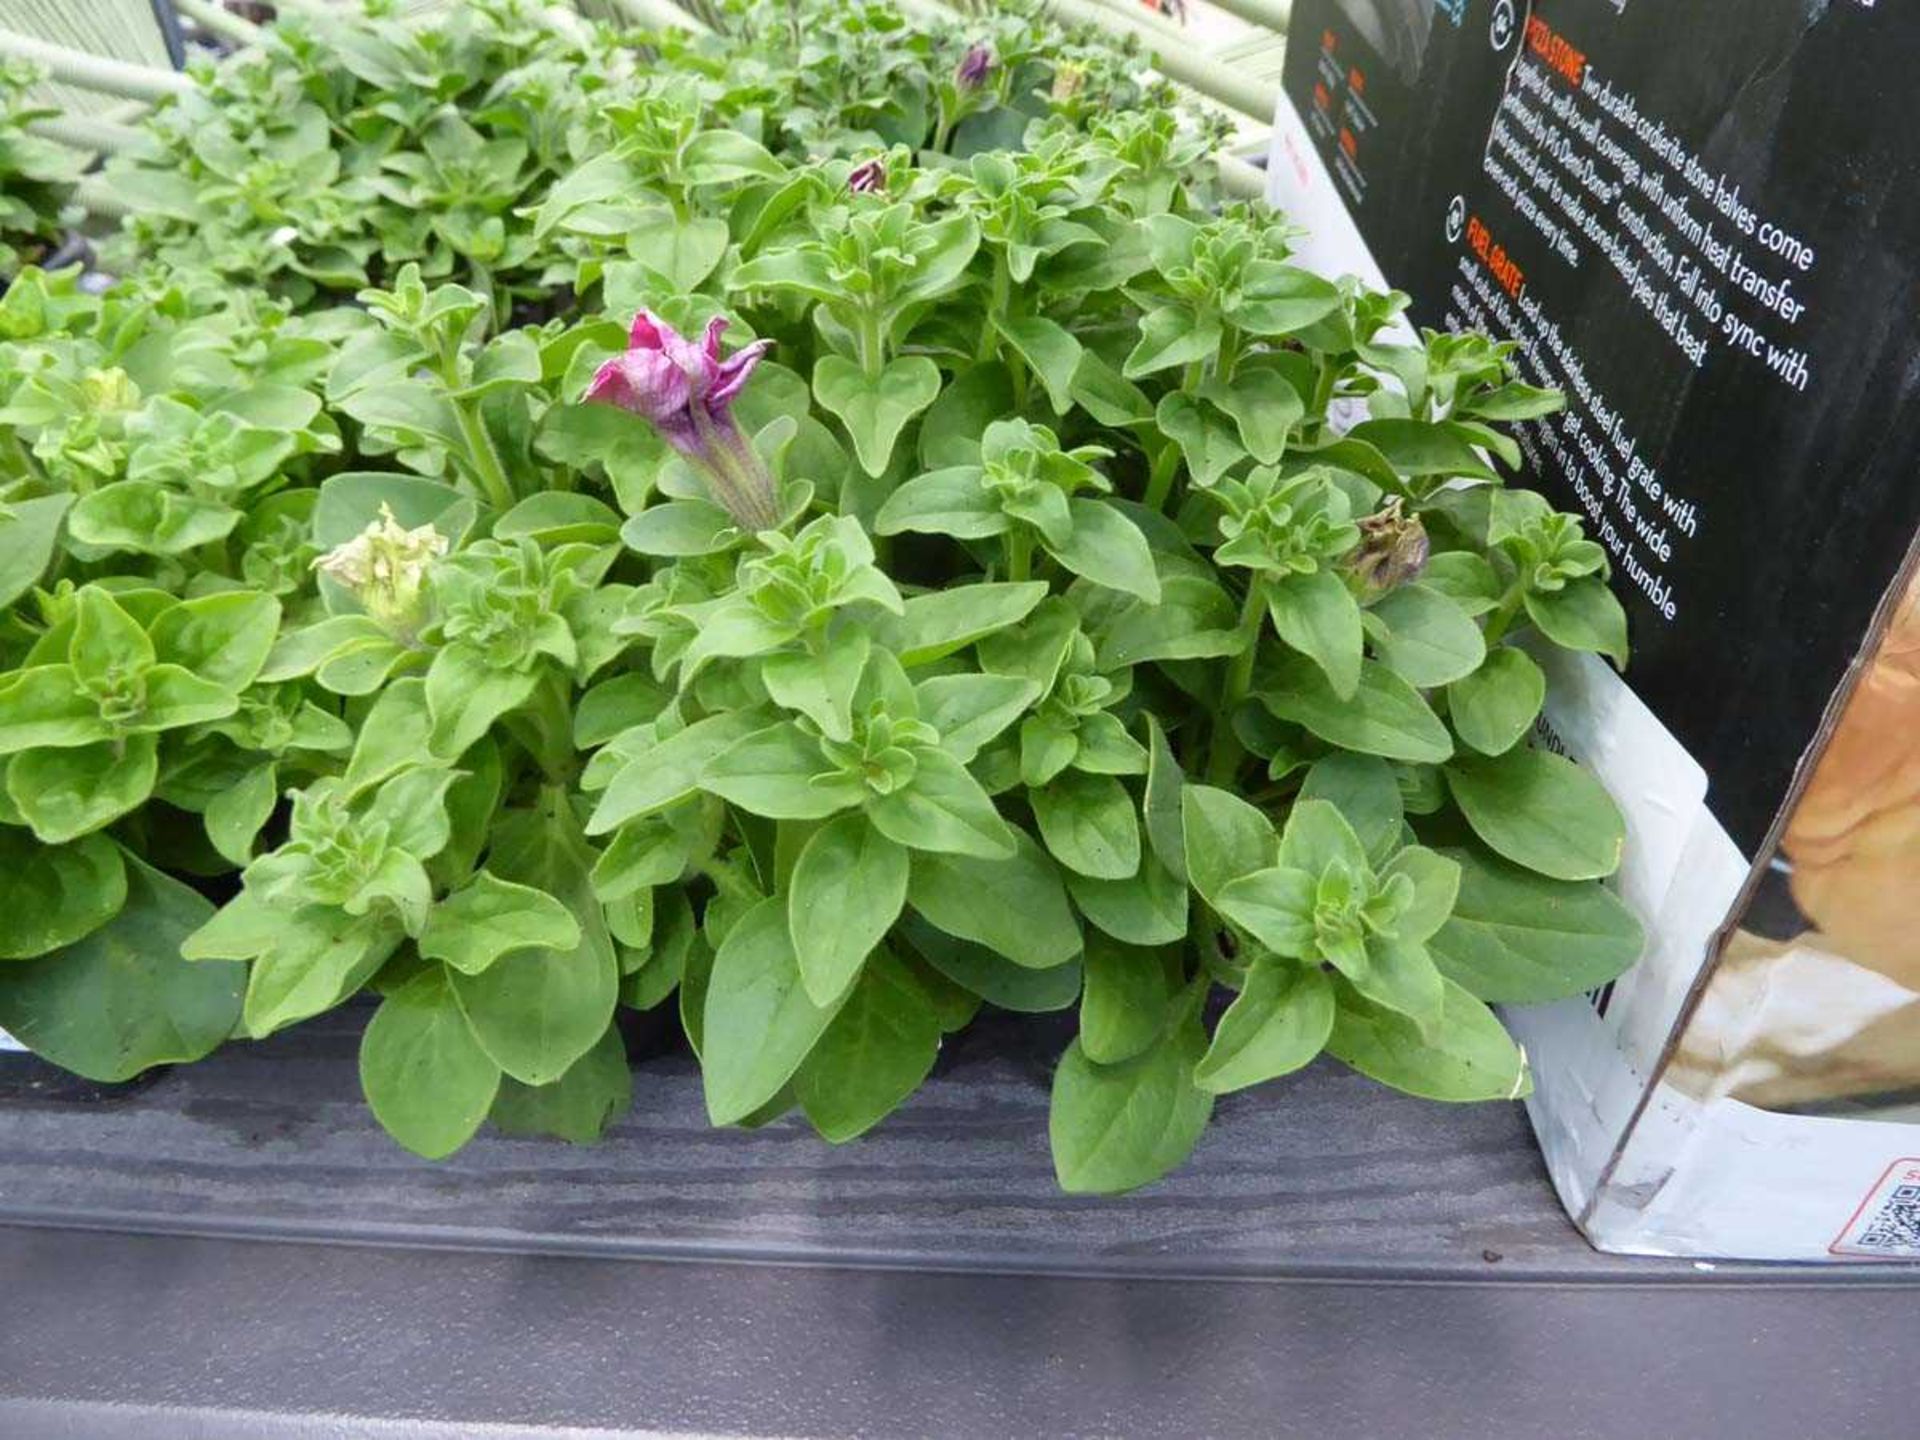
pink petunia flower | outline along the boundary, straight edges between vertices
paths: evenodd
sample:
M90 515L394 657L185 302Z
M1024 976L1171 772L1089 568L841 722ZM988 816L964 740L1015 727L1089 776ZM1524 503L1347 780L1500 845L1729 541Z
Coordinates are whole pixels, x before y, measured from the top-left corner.
M645 418L665 440L703 472L714 498L742 525L755 531L774 527L779 519L773 481L732 418L731 404L771 346L771 340L757 340L722 359L718 343L729 322L724 316L711 319L700 342L691 341L650 311L641 310L631 324L628 350L599 366L583 397L586 401L611 404Z

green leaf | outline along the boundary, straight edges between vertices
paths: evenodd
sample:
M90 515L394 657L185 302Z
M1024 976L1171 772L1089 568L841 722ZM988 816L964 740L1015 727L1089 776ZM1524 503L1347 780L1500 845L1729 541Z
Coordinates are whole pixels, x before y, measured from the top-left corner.
M74 623L68 657L75 673L83 682L102 683L118 673L145 671L153 665L156 656L143 626L106 591L90 585L80 590L74 599Z
M1411 844L1399 852L1381 871L1382 878L1404 875L1412 886L1412 901L1391 932L1401 940L1423 942L1431 938L1446 922L1453 909L1461 881L1461 867L1457 861L1421 846Z
M1065 964L1077 958L1082 948L1081 933L1054 864L1026 834L1015 829L1018 847L1012 858L992 860L963 855L916 853L912 858L908 898L914 909L945 933L982 945L1019 965L1038 970Z
M1625 840L1624 819L1598 779L1570 760L1545 750L1522 747L1493 758L1461 757L1443 770L1452 796L1475 833L1496 853L1524 867L1561 880L1601 879L1618 869Z
M78 941L112 920L126 902L128 883L119 847L104 835L90 835L65 846L47 845L10 826L0 826L0 961L28 960Z
M840 1005L816 1006L806 993L789 933L786 905L776 897L760 902L735 925L717 951L704 1001L701 1054L705 1098L710 1121L717 1126L739 1123L775 1097L793 1076L835 1016Z
M1288 815L1278 846L1278 864L1300 870L1318 878L1331 866L1338 865L1355 874L1364 874L1370 869L1364 848L1356 833L1340 810L1326 800L1304 798L1296 801Z
M1259 699L1277 717L1299 724L1323 740L1345 749L1416 763L1446 761L1453 753L1451 735L1413 686L1379 663L1363 660L1359 683L1352 698L1342 699L1333 690L1317 665L1303 657L1288 656L1260 679Z
M797 710L813 722L829 739L845 741L851 738L853 697L870 653L870 638L865 630L850 630L819 653L800 650L771 655L762 663L761 678L774 702L790 710Z
M1399 475L1415 477L1465 477L1497 482L1499 474L1488 466L1473 447L1441 423L1404 418L1383 418L1365 421L1349 430L1347 438L1375 446Z
M641 308L639 304L621 303L638 289L644 293L644 282L629 269L636 262L668 281L674 292L693 291L719 264L731 239L725 221L714 217L678 216L665 206L648 209L627 235L627 250L632 262L614 261L607 266L602 287L609 308L619 312Z
M1183 821L1185 777L1159 719L1149 712L1146 717L1149 740L1149 761L1143 806L1143 818L1150 845L1158 859L1179 882L1184 890L1188 878Z
M569 951L581 942L581 928L567 907L546 892L500 879L483 869L460 889L436 904L418 941L419 952L427 959L442 961L464 974L479 974L509 951L527 946Z
M257 1039L333 1007L365 985L398 946L405 933L399 921L381 914L350 916L335 906L313 905L288 912L265 908L244 891L192 936L181 952L187 959L254 959L247 976L242 1018L246 1035Z
M459 1149L473 1136L494 1103L502 1072L473 1037L443 969L430 966L387 995L363 1034L359 1057L360 1082L376 1118L398 1143L427 1159L440 1159Z
M1373 607L1372 613L1386 624L1388 633L1380 646L1380 659L1392 670L1415 687L1428 688L1447 684L1472 674L1487 656L1481 631L1468 612L1446 596L1421 584L1410 584L1392 590Z
M70 747L88 745L109 738L113 732L100 715L96 701L82 688L72 666L64 664L51 664L22 669L0 683L0 756L47 747Z
M1320 799L1332 803L1353 828L1371 863L1377 867L1399 846L1405 815L1403 797L1392 765L1376 757L1336 751L1313 763L1298 794L1301 799Z
M841 1144L869 1130L911 1094L929 1074L941 1046L941 1026L924 987L907 966L885 950L876 951L842 1006L795 1075L795 1092L809 1120L826 1140Z
M761 145L738 131L726 129L708 129L696 134L681 151L680 162L685 182L690 185L732 185L752 179L784 180L787 174L786 167Z
M241 512L219 501L188 494L156 481L125 480L80 498L68 513L67 526L70 537L86 545L151 555L176 556L219 541L232 532L242 518Z
M1228 316L1235 325L1252 334L1264 336L1292 335L1337 312L1343 303L1340 289L1333 283L1302 268L1271 261L1255 261L1247 266L1241 289L1241 296Z
M1037 682L1015 676L979 674L938 675L915 686L922 719L941 734L941 748L962 764L971 763L983 745L998 736L1038 698L1043 690Z
M758 727L760 718L747 712L728 712L703 719L649 746L639 747L609 783L585 828L590 835L603 834L637 818L654 813L696 792L701 775L713 760Z
M1067 1049L1055 1074L1049 1113L1049 1133L1058 1182L1068 1193L1118 1193L1156 1180L1187 1160L1212 1114L1213 1096L1193 1083L1194 1068L1207 1044L1197 1005L1184 997L1174 1007L1181 1012L1150 1048L1119 1065L1101 1065L1091 1060L1078 1038Z
M1069 770L1045 786L1031 791L1029 797L1041 835L1053 855L1070 870L1095 879L1119 880L1134 876L1139 870L1141 855L1140 827L1132 798L1121 781L1113 777Z
M421 677L407 677L390 683L379 693L360 726L344 778L345 794L351 798L419 762L426 753L432 725Z
M1103 626L1098 637L1098 668L1112 670L1152 660L1180 660L1225 657L1244 650L1246 642L1238 627L1238 607L1226 590L1209 579L1189 574L1174 574L1161 581L1161 597L1157 605L1135 600L1120 608Z
M1232 793L1212 787L1188 784L1182 790L1181 813L1185 868L1190 885L1210 904L1215 904L1223 888L1232 880L1273 865L1277 841L1271 822L1264 813Z
M866 790L856 778L835 772L822 754L819 743L791 721L780 721L740 738L709 762L700 776L700 787L755 815L778 820L819 820L859 802Z
M1014 1013L1053 1013L1073 1006L1082 991L1082 967L1079 959L1040 971L1020 966L986 948L946 934L909 912L900 927L919 955L941 975L970 994Z
M1423 1027L1432 1025L1445 1004L1443 977L1425 947L1415 940L1389 936L1369 936L1365 943L1365 964L1354 964L1352 960L1336 961L1336 966L1360 996L1373 1004L1409 1018Z
M956 375L946 386L926 414L919 430L919 453L923 465L930 470L981 465L981 438L988 425L1015 412L1012 379L1007 367L997 360L972 366Z
M250 685L259 673L276 638L281 612L280 602L272 596L255 592L237 591L202 596L180 602L161 613L149 632L157 660L180 665L203 680L232 691Z
M1186 936L1188 921L1188 888L1151 852L1146 858L1138 876L1120 880L1097 880L1068 871L1063 878L1077 907L1096 927L1117 939L1139 947L1172 944Z
M875 627L875 640L896 652L902 664L911 667L927 664L951 654L991 634L1019 623L1049 594L1044 581L967 584L908 598L900 617L883 617Z
M902 309L940 296L960 282L980 244L980 228L974 216L962 214L928 224L919 224L910 234L908 248L913 257L912 275L900 284L894 294L893 314L897 315Z
M1073 380L1080 363L1082 348L1079 341L1056 322L1039 315L1029 315L1016 318L995 317L994 326L1019 354L1045 389L1055 414L1064 416L1074 403Z
M897 919L905 903L910 865L907 850L875 829L863 815L840 815L814 832L802 850L791 877L787 900L788 922L797 964L809 997L818 1005L829 1006L842 997L865 961Z
M1084 959L1084 985L1079 1014L1079 1042L1089 1059L1102 1066L1122 1063L1147 1050L1159 1037L1174 996L1167 965L1160 954L1115 942L1102 935L1089 936Z
M1196 314L1185 305L1168 304L1143 316L1139 326L1139 340L1122 365L1122 375L1130 380L1173 367L1211 358L1219 351L1222 335L1218 317L1210 313Z
M1299 959L1315 953L1314 907L1317 875L1309 870L1288 866L1270 866L1236 878L1220 888L1215 906L1218 911L1251 934L1260 944L1278 955Z
M722 507L702 499L684 499L652 504L623 523L619 537L627 547L643 555L670 558L699 556L717 553L731 547L740 537L740 528Z
M1359 606L1338 573L1325 569L1279 578L1264 587L1270 614L1282 641L1318 664L1335 698L1351 701L1359 685L1363 646L1363 632Z
M1072 526L1065 544L1042 543L1063 567L1101 586L1133 595L1151 604L1160 601L1161 589L1152 552L1141 529L1120 509L1100 500L1074 498L1068 502Z
M1100 424L1115 428L1151 423L1154 419L1154 407L1145 394L1115 370L1093 350L1083 349L1071 382L1072 397ZM996 417L1011 410L1010 404L996 412Z
M1420 583L1450 598L1470 615L1479 615L1497 608L1503 596L1505 588L1489 561L1479 554L1468 551L1449 551L1432 556L1420 575Z
M1005 859L1014 853L1015 833L1000 816L990 796L961 763L942 750L924 749L917 752L914 776L904 787L867 800L867 815L880 833L917 851L969 856L988 861Z
M218 793L208 802L203 818L209 840L222 857L239 867L245 867L253 858L254 841L272 814L278 800L278 771L274 762L267 761L248 768L229 788Z
M10 606L39 581L52 557L59 534L61 521L73 499L70 495L58 494L8 502L0 508L0 609Z
M202 678L175 664L163 663L151 666L145 673L146 698L141 714L126 727L136 732L157 732L224 718L234 713L238 706L236 692L224 686Z
M38 1055L67 1070L102 1083L121 1083L159 1064L191 1062L207 1055L231 1034L239 1015L246 968L229 962L189 963L180 958L180 944L211 915L213 906L189 888L128 855L125 862L125 903L114 918L64 947L35 959L0 964L0 1025Z
M1558 591L1527 590L1523 602L1529 618L1546 637L1566 649L1602 653L1624 668L1628 658L1628 638L1625 611L1605 581L1595 574L1571 580Z
M821 405L841 420L852 439L861 464L868 474L877 477L885 472L898 436L909 420L933 402L940 390L940 373L934 362L925 356L901 356L890 361L879 376L869 376L859 365L839 355L824 355L814 364L813 391Z
M488 733L496 720L526 703L532 696L539 679L535 673L503 670L493 665L482 650L460 642L444 646L435 656L426 673L424 696L432 723L429 739L429 752L442 759L456 760Z
M1161 398L1156 408L1155 417L1159 430L1179 446L1193 483L1202 488L1210 487L1247 455L1239 440L1239 431L1224 414L1182 391L1174 391Z
M1497 646L1474 672L1455 681L1447 689L1448 711L1455 731L1466 745L1486 755L1500 755L1512 749L1531 728L1544 702L1546 684L1545 675L1529 655L1511 646Z
M1645 942L1642 927L1630 908L1601 883L1556 881L1491 858L1463 851L1448 852L1461 866L1459 889L1450 917L1429 942L1434 957L1444 974L1480 999L1492 1003L1532 1005L1594 990L1620 975L1640 957Z
M151 795L158 775L157 738L150 733L73 749L36 750L16 755L6 769L7 796L40 841L59 845L95 831L141 806Z
M1305 404L1293 386L1276 370L1243 366L1227 385L1212 380L1202 387L1201 396L1233 419L1242 445L1259 464L1276 464L1283 457L1293 428L1305 415Z
M1013 524L982 483L982 471L979 465L967 465L934 471L914 478L895 489L881 505L874 519L875 534L888 535L906 532L947 535L959 539L980 539L1004 533Z
M601 1038L613 1016L619 982L618 958L599 902L592 892L590 874L594 859L563 797L541 811L512 811L495 828L488 866L499 878L543 892L562 901L577 923L580 937L575 946L510 950L476 976L448 971L455 994L480 1044L505 1073L528 1085L544 1085L557 1079Z
M1460 1102L1522 1098L1532 1089L1525 1058L1489 1009L1451 980L1444 982L1442 1009L1425 1028L1410 1018L1356 998L1342 997L1326 1049L1349 1067L1395 1089L1429 1099Z
M541 491L527 497L493 523L492 538L503 541L531 538L546 546L574 543L603 544L617 540L622 518L613 508L592 496L563 491Z
M574 1062L560 1078L543 1086L528 1086L503 1075L488 1117L502 1134L552 1136L581 1146L597 1143L608 1126L629 1110L632 1098L632 1076L619 1030L611 1026L594 1047Z
M1335 1021L1335 994L1327 974L1316 966L1294 964L1270 958L1257 958L1250 967L1239 995L1221 1018L1206 1053L1195 1068L1195 1084L1212 1094L1226 1094L1302 1069L1325 1048Z

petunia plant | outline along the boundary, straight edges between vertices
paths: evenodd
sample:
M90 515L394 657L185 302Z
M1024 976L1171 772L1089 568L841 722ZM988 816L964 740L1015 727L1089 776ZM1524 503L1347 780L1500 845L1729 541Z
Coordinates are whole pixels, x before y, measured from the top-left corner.
M372 1111L403 1146L437 1158L493 1127L592 1141L633 1099L622 1017L650 1011L685 1033L716 1125L802 1121L837 1143L883 1122L982 1007L1076 1018L1052 1083L1051 1146L1063 1187L1120 1191L1159 1178L1191 1153L1219 1096L1277 1081L1323 1055L1413 1094L1464 1102L1525 1094L1528 1066L1489 1005L1557 999L1606 982L1637 956L1640 928L1608 888L1625 836L1613 802L1543 731L1551 652L1627 653L1603 549L1510 477L1520 454L1505 426L1551 413L1559 398L1515 381L1505 344L1402 325L1406 299L1301 269L1285 217L1220 199L1205 120L1142 97L1132 62L1030 14L924 29L886 4L716 5L714 35L623 33L516 0L484 0L447 19L300 15L155 121L155 149L116 168L141 211L121 240L138 263L105 295L28 267L0 303L0 1023L54 1062L109 1080L367 1002L359 1071Z

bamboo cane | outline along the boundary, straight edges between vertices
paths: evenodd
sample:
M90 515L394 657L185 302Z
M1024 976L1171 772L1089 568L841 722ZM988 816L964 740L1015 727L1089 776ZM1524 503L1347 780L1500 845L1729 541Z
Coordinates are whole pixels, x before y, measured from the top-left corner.
M1223 189L1239 198L1252 199L1262 198L1266 192L1267 176L1264 170L1236 156L1223 152L1215 156L1218 176Z
M654 28L679 28L702 34L711 33L705 24L666 0L609 0L610 5L632 24Z
M195 86L188 76L94 56L0 29L0 55L21 58L43 65L55 80L114 95L150 101L191 91Z
M1210 0L1218 8L1235 16L1283 35L1288 33L1292 0Z
M1264 84L1228 66L1171 43L1142 22L1088 0L1050 0L1055 12L1112 32L1117 28L1129 30L1146 41L1153 55L1155 67L1170 78L1230 108L1264 122L1272 122L1280 95L1278 87Z
M261 27L208 0L172 0L175 10L211 33L240 46L251 45L260 39Z
M31 133L78 150L118 154L135 147L141 140L140 132L132 128L91 116L66 115L30 121L27 128Z

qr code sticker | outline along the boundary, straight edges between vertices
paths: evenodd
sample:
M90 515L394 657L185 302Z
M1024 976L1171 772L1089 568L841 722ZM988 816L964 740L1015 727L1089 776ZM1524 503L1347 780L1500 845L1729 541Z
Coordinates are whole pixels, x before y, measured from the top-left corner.
M1880 1258L1920 1258L1920 1159L1903 1159L1892 1164L1855 1212L1845 1229L1830 1247L1832 1254Z

